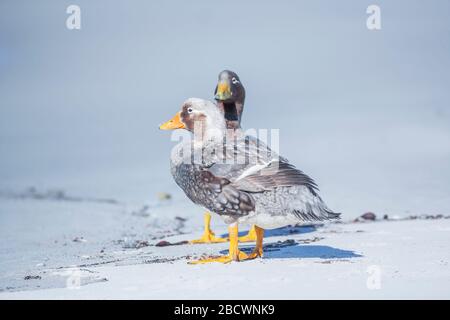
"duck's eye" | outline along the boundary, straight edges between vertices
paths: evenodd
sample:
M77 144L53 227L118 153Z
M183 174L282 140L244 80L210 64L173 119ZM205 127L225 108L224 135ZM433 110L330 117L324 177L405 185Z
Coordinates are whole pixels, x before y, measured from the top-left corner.
M188 108L187 111L188 113L192 113L193 111L193 109L192 108Z
M239 83L239 79L238 81L234 76L231 80L233 84Z

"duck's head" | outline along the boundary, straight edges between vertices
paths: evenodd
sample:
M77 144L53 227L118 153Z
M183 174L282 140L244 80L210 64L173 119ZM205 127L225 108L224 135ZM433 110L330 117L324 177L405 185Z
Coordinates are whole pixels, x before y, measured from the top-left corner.
M229 70L225 70L219 73L217 85L215 89L215 99L217 102L217 106L223 111L226 122L227 128L233 128L231 129L239 128L245 100L245 90L238 76L235 72Z
M185 129L194 133L194 137L201 140L210 139L215 139L217 138L222 139L226 132L226 124L223 115L213 102L197 98L190 98L182 104L181 109L172 119L162 124L159 128L163 130Z

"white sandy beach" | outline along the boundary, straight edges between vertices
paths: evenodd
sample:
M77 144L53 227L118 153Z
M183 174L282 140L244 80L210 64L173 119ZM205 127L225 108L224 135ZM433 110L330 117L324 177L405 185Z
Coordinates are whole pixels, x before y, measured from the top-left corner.
M294 227L266 231L265 254L263 259L227 264L189 265L188 261L206 255L226 254L227 244L154 246L162 240L173 243L198 237L201 233L201 211L192 206L191 214L182 203L170 202L156 205L152 208L140 210L127 206L107 203L73 202L62 200L4 199L0 207L3 213L19 208L11 217L26 219L35 214L33 226L18 221L15 225L2 223L1 266L2 270L0 299L312 299L362 299L405 298L450 299L450 253L448 249L450 238L450 219L387 220L362 222L345 221L326 225ZM86 224L74 224L75 215L86 214ZM215 230L225 235L226 227L215 219ZM241 247L251 251L253 244L244 243ZM19 230L27 236L18 238Z

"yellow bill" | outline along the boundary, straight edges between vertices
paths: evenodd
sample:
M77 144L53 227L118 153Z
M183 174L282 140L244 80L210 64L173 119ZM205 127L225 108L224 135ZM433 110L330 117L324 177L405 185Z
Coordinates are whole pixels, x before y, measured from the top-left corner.
M230 99L232 95L230 86L229 86L228 82L224 81L221 81L217 86L217 91L215 97L215 99L220 100L225 100Z
M186 128L185 124L181 121L181 112L178 112L172 119L162 124L159 128L161 130L168 130L181 129Z

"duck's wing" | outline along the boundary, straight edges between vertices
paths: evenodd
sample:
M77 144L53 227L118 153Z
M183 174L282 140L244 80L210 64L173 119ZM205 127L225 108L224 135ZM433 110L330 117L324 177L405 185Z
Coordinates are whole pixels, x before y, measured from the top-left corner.
M209 171L215 175L218 176L224 177L233 182L246 172L251 172L255 173L255 168L262 168L270 164L271 162L280 160L286 163L288 163L287 159L280 158L278 154L269 148L265 143L258 139L251 136L245 136L232 143L223 144L223 148L215 149L214 152L208 150L210 164L206 165Z
M285 159L273 152L262 142L255 138L242 145L238 143L236 147L231 148L227 147L228 152L224 153L233 160L237 154L241 160L243 156L248 161L228 164L215 163L207 168L210 175L223 178L227 182L221 188L219 194L216 199L220 201L223 212L239 216L255 210L257 199L263 199L264 210L276 216L280 214L280 207L284 213L290 213L300 221L320 221L339 218L340 214L334 212L329 209L318 194L318 188L314 180L291 164ZM242 199L247 201L248 206L246 211L238 211L232 206L236 204L237 209L245 203Z
M250 136L245 136L234 143L225 145L224 153L220 152L215 155L214 164L207 169L215 175L227 178L239 190L251 192L261 192L274 189L283 186L306 186L313 195L317 195L318 188L314 180L291 164L285 159L269 148L265 143L258 139Z
M261 192L274 189L278 187L289 186L305 186L315 196L317 196L318 187L314 180L300 170L296 168L291 164L281 159L273 161L264 166L258 166L258 165L249 168L240 175L233 183L236 188L243 191L254 192Z

